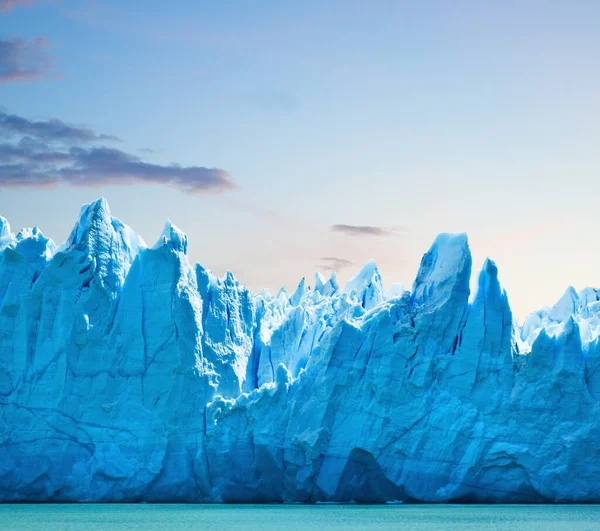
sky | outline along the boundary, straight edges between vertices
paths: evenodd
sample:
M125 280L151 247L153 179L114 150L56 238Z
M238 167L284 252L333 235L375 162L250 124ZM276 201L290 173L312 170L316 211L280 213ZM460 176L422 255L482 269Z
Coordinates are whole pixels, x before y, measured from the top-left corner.
M67 238L82 204L106 196L113 215L137 230L149 245L155 242L167 217L189 236L189 257L222 276L228 268L251 289L293 290L301 277L336 269L342 283L353 276L371 258L377 262L386 286L400 281L410 289L423 254L439 232L468 232L476 274L488 256L496 262L513 311L520 318L543 305L552 305L568 287L600 286L600 246L598 242L600 183L600 3L591 0L405 1L308 0L301 2L258 1L143 1L0 0L0 212L15 229L36 226L59 243Z

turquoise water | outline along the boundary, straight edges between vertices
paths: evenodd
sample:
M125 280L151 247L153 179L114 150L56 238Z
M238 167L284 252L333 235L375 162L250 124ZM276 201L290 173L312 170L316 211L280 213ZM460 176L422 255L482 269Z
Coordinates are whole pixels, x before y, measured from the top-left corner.
M469 505L400 505L376 506L336 505L172 505L152 504L130 505L126 504L38 505L0 505L0 529L21 530L80 530L85 531L113 529L123 530L164 531L183 529L220 530L249 530L262 529L292 531L304 529L365 530L390 530L395 529L418 530L432 529L455 530L545 530L576 531L600 529L600 506L562 505L513 506Z

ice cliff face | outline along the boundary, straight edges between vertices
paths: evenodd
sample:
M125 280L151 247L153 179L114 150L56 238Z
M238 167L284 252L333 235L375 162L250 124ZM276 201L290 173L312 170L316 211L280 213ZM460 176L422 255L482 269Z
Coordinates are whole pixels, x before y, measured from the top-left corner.
M375 263L370 263L342 289L335 279L316 275L313 290L302 280L293 294L250 293L230 272L222 279L187 260L187 237L168 221L156 244L150 248L128 227L112 217L104 199L85 206L67 242L58 248L36 228L13 234L5 218L0 218L0 501L171 501L282 502L355 501L600 502L600 292L589 288L578 293L570 288L555 306L531 314L521 328L515 323L494 262L487 260L479 274L477 292L470 295L471 257L465 235L440 235L425 255L410 293L397 286L386 293Z

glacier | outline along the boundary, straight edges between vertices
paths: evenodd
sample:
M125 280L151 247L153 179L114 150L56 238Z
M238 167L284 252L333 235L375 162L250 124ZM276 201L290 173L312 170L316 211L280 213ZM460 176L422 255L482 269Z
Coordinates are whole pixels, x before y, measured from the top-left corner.
M13 233L6 219L0 217L0 501L52 502L500 502L600 502L600 290L569 288L555 305L530 314L521 326L514 319L494 261L485 260L473 294L470 289L472 261L466 234L440 234L423 257L411 291L395 284L386 292L375 262L369 262L345 287L317 273L312 287L303 279L292 293L252 293L229 272L222 278L187 259L187 236L168 221L154 246L148 246L132 229L111 216L106 200L85 204L67 241L59 248L36 227Z

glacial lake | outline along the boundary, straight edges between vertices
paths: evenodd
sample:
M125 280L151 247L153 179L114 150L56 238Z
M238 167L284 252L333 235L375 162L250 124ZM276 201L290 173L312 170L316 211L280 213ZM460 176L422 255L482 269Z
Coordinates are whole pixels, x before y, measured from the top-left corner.
M579 531L600 529L600 505L386 505L380 506L342 505L230 505L126 504L46 504L0 504L0 529L16 531L47 530L91 531L112 529L123 530L164 531L184 529L215 530L253 530L262 529L290 531L303 529L364 530L391 530L395 529L418 530L436 529L464 531L505 530L568 530Z

